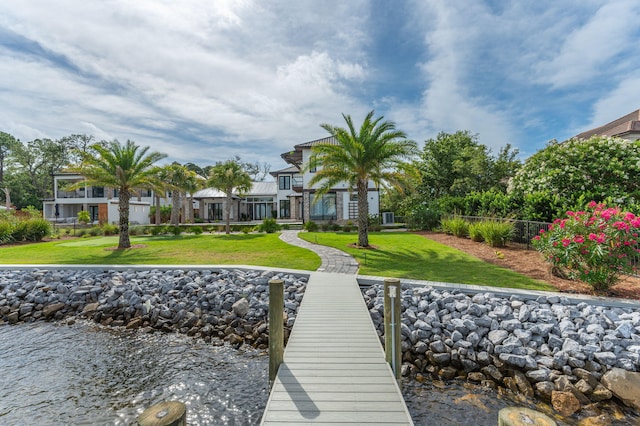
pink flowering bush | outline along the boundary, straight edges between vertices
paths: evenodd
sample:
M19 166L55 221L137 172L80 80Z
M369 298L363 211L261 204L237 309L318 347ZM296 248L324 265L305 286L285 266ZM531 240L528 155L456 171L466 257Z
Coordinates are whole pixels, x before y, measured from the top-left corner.
M604 204L591 201L586 211L568 212L566 218L556 219L547 231L542 230L539 235L533 238L533 245L555 266L561 267L568 273L570 278L579 279L589 284L597 291L607 290L619 280L620 274L638 271L631 260L640 253L640 218L629 212L624 212L616 207L608 207Z

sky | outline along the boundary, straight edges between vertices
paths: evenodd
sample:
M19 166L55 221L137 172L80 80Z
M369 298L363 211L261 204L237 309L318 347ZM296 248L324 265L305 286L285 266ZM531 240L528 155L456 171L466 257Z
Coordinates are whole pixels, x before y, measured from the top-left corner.
M640 3L636 0L549 0L523 1L485 0L450 1L446 0L135 0L1 0L0 9L0 129L25 142L38 138L56 139L72 134L94 135L97 140L130 140L168 155L166 161L191 162L204 166L239 155L245 161L269 163L273 171L287 166L279 156L296 144L328 136L321 123L344 126L343 114L349 114L358 125L369 111L392 121L421 147L440 132L470 131L495 154L507 143L518 149L523 160L546 146L549 139L563 140L640 108Z

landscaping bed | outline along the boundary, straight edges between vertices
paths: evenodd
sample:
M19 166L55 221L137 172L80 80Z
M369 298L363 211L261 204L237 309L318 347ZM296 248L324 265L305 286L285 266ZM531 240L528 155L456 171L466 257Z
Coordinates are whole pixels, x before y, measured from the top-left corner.
M460 238L447 234L428 231L421 231L416 233L436 242L452 247L485 261L517 272L535 279L543 281L557 288L559 292L590 294L594 293L591 287L582 282L563 279L552 275L548 264L536 250L529 250L510 244L502 248L494 248L482 243L475 242L465 238ZM640 300L640 278L628 276L610 289L610 296Z

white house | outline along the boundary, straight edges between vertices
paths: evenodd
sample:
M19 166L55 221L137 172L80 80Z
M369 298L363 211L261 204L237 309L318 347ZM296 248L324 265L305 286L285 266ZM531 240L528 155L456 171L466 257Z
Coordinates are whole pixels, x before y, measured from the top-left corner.
M320 143L337 143L333 137L327 137L293 146L295 150L280 155L291 167L271 173L278 183L278 201L280 208L280 212L287 212L286 206L290 207L288 218L297 218L301 216L304 221L330 221L341 223L357 220L358 212L357 194L354 188L349 188L346 182L336 185L326 194L320 197L316 197L316 188L308 184L317 170L302 171L304 164L308 163L313 146ZM379 191L373 181L369 181L368 197L369 201L369 215L379 215ZM279 218L283 218L283 214L279 214Z
M119 223L118 198L118 190L100 186L91 186L87 185L71 191L68 186L84 181L83 175L68 173L61 173L54 176L54 199L43 200L43 217L53 222L64 222L73 223L77 218L78 212L84 210L89 212L92 223ZM130 223L137 224L149 224L150 207L153 202L153 192L149 190L141 190L131 197L130 204Z

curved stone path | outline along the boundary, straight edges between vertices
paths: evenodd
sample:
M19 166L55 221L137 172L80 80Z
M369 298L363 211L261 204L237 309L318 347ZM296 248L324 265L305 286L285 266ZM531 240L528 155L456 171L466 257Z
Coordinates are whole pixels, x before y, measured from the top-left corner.
M348 274L356 275L358 271L359 265L355 258L344 252L334 248L311 243L299 238L297 230L283 230L280 235L280 239L289 244L311 250L320 256L321 260L321 266L316 270L319 272L324 272Z

